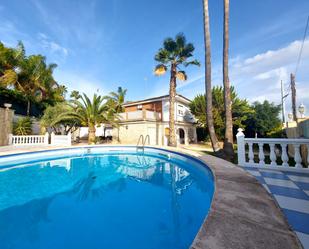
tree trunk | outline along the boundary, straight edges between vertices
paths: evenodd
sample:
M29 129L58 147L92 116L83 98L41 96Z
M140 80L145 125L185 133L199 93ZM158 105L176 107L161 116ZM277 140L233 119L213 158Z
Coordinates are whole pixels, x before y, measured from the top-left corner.
M220 151L221 150L218 141L215 131L214 126L212 102L212 96L211 75L211 57L210 38L209 17L208 4L208 0L203 0L204 8L204 32L205 54L205 77L206 99L206 103L207 103L206 107L207 125L213 149L216 153Z
M232 111L232 106L230 89L230 85L228 71L229 44L229 0L224 0L224 20L223 47L224 51L223 52L223 74L224 96L225 118L225 134L224 147L223 147L225 155L226 155L227 159L231 160L234 156L233 145L233 134Z
M94 144L95 142L96 135L95 137L95 135L96 129L94 125L90 125L89 123L88 134L88 144Z
M30 108L31 102L30 104L30 99L28 99L27 102L27 116L30 116Z
M176 142L175 121L175 107L176 87L176 65L172 63L171 68L170 86L169 95L169 141L168 145L171 146L176 147L177 143Z

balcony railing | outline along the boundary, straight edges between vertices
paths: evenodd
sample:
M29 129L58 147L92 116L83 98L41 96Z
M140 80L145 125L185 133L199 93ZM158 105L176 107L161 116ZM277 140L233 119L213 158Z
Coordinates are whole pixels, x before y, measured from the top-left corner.
M151 121L160 121L161 119L161 113L150 111L144 110L140 110L138 111L134 111L130 112L122 113L119 114L120 120L124 122L125 121L140 121L144 120Z

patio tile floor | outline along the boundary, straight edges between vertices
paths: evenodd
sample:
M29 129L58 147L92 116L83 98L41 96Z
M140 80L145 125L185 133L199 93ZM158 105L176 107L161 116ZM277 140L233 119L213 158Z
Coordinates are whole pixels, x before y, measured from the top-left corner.
M292 172L287 172L276 170L262 169L250 167L245 167L246 170L251 174L265 187L268 192L272 194L281 208L287 219L290 225L295 232L302 243L305 249L309 249L309 174Z

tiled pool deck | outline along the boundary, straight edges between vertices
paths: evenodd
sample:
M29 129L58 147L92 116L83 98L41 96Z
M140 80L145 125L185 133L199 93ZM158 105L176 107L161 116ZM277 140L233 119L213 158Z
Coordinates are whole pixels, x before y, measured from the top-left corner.
M281 171L277 170L262 169L250 167L244 168L250 173L265 187L267 191L273 195L288 220L289 223L296 233L297 234L305 249L309 249L309 174L304 173L288 172Z

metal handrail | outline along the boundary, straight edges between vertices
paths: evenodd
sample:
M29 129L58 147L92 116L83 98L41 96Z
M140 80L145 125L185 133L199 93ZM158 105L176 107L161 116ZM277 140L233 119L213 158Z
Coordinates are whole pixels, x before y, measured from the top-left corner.
M140 136L137 143L136 147L138 148L141 140L142 140L142 145L144 142L144 137L145 136L141 135Z
M140 136L137 143L136 147L137 151L139 148L143 150L144 152L144 148L147 141L148 139L148 145L150 145L150 136L147 134L145 138L143 137L145 136L141 135ZM141 141L141 146L140 144Z
M147 138L148 138L148 145L150 145L150 136L147 134L143 143L143 148L145 146Z

